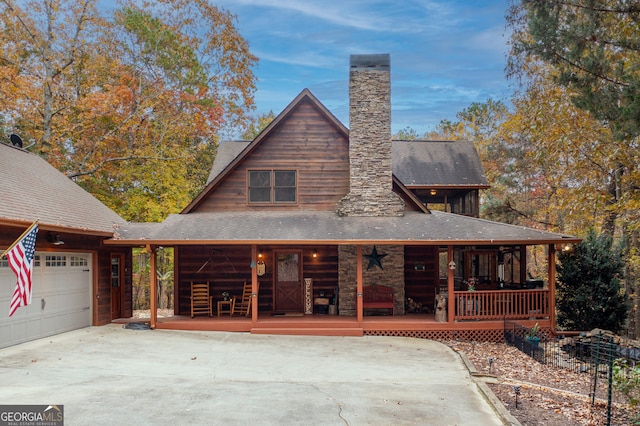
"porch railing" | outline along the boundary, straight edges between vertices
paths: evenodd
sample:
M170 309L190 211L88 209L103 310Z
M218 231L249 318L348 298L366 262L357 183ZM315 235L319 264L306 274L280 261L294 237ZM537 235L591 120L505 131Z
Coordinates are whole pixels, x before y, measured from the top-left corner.
M454 320L460 320L479 319L483 320L545 318L549 317L549 290L544 289L540 290L495 290L489 291L454 291Z

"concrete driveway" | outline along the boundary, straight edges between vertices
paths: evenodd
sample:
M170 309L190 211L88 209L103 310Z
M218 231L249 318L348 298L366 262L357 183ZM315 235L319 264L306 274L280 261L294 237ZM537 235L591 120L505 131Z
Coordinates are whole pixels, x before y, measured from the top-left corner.
M65 425L354 425L501 425L503 421L480 391L457 354L444 345L428 340L393 337L319 337L254 335L237 333L154 330L132 330L114 324L106 326L82 329L0 350L0 404L63 404Z

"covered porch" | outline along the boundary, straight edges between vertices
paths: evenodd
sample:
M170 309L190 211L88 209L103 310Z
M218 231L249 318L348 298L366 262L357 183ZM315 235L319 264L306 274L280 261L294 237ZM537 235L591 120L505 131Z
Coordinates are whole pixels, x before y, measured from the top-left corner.
M158 318L153 314L149 320L153 328L230 331L256 333L328 335L388 335L444 339L501 340L505 320L518 320L524 324L538 324L541 332L552 333L555 328L555 253L560 247L580 240L569 236L478 220L458 215L435 212L429 215L409 213L399 218L339 217L321 211L281 215L247 215L246 221L234 214L221 221L221 215L195 214L173 216L150 233L148 227L137 228L125 238L110 240L108 244L145 246L151 255L151 270L155 271L155 254L158 246L175 247L175 315L170 318ZM214 303L213 318L189 316L190 283L197 280L208 282L213 299L219 301L223 293L238 294L245 282L251 287L251 315L244 317L217 316ZM392 286L395 299L393 315L365 309L363 295L365 286ZM530 281L527 274L527 247L543 248L547 266L540 280ZM314 301L320 297L338 305L334 316L316 308ZM156 274L151 273L151 313L157 309ZM445 298L445 315L435 315L436 298ZM409 309L415 305L421 306L417 311Z

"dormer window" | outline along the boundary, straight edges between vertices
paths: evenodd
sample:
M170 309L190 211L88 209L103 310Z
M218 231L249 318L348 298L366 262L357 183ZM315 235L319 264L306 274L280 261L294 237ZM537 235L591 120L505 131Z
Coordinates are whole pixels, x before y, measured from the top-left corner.
M297 179L295 170L250 170L248 173L248 203L273 204L287 203L286 204L296 203L296 185Z

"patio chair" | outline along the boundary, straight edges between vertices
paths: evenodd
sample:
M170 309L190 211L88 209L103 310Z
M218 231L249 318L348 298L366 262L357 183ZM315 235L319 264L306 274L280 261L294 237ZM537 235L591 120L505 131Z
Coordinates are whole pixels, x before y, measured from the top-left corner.
M192 319L196 314L207 314L212 317L212 312L213 298L209 292L209 286L208 282L191 282L191 315Z
M232 315L236 314L248 316L250 315L252 300L251 283L245 282L243 288L243 293L240 299L236 297Z

